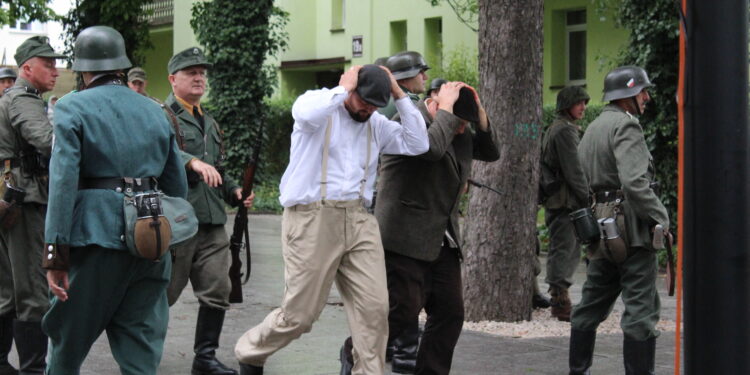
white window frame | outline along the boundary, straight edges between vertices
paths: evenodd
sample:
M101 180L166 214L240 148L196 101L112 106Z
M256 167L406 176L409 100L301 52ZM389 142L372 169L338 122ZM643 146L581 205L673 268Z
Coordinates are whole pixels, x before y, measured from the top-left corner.
M8 25L9 31L13 33L38 34L47 34L47 24L37 21L28 22L24 22L18 19L14 25ZM25 30L20 28L20 23L26 23L31 25L30 30Z
M586 79L571 80L570 77L571 64L570 63L570 35L572 32L587 31L585 22L581 24L571 25L567 25L567 17L568 13L580 11L580 10L571 10L565 13L565 67L566 85L586 85Z

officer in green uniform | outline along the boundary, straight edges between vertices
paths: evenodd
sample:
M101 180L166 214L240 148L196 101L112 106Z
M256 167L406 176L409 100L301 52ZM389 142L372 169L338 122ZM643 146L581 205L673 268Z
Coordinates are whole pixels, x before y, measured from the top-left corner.
M570 86L562 89L557 95L556 117L543 136L540 168L544 171L540 177L542 186L546 186L546 198L543 204L545 211L545 223L549 229L550 241L547 263L546 279L551 297L551 315L562 321L569 321L572 307L568 291L573 282L572 277L580 260L580 246L575 236L573 225L569 216L572 211L588 206L589 193L587 180L580 163L577 152L580 136L580 127L575 123L583 117L589 96L581 86Z
M171 58L168 64L169 78L173 91L164 102L175 118L176 126L184 147L182 151L183 163L187 171L189 188L188 199L193 206L200 225L196 236L173 250L175 261L168 293L170 306L175 303L189 280L200 303L194 346L195 355L192 367L192 375L229 375L238 373L218 361L215 355L224 321L225 312L229 307L229 295L231 288L228 272L231 261L228 237L224 227L227 219L224 204L237 205L241 197L241 187L224 172L224 160L223 133L215 119L205 111L200 104L206 85L206 70L212 66L198 47L192 47L178 53ZM255 195L251 195L243 204L249 208Z
M569 363L571 374L587 374L591 365L597 327L608 315L620 293L625 307L621 322L624 338L623 354L626 374L654 374L655 339L658 335L655 326L659 319L660 302L655 283L657 275L656 253L652 244L652 233L658 223L668 229L669 221L667 211L653 189L654 165L638 120L649 100L648 88L652 86L646 73L641 67L625 66L613 70L605 76L603 100L610 102L587 128L578 148L578 155L592 191L595 204L594 209L596 218L615 218L607 230L612 240L597 242L588 249L589 264L587 268L587 278L583 286L581 301L572 311ZM613 236L615 228L619 233L620 241Z
M131 66L122 36L109 26L95 26L82 30L75 41L73 70L81 74L84 89L69 95L57 105L50 173L49 209L47 213L43 265L47 270L48 287L53 294L49 311L44 318L43 327L50 339L48 375L77 374L91 346L102 332L106 330L111 350L123 375L156 375L162 353L169 313L166 292L173 263L168 253L155 261L132 255L125 243L124 201L125 193L151 192L157 188L169 196L185 198L187 194L186 177L175 136L162 109L151 100L130 90L125 84L123 70Z
M12 68L8 67L3 67L5 68L0 68L0 97L2 96L4 91L8 88L13 86L17 77L16 72Z
M426 72L430 67L426 63L422 55L417 52L409 51L404 51L396 54L390 57L386 60L385 65L391 72L394 77L401 88L409 97L415 105L420 100L419 95L425 92L425 83L429 77ZM395 103L392 97L387 106L377 110L386 117L390 119L397 113Z
M48 308L47 287L41 262L43 244L44 222L48 194L47 172L52 140L52 126L48 120L41 94L54 88L57 76L56 60L65 57L54 52L46 37L34 36L25 41L16 49L15 58L20 68L20 76L13 87L6 90L0 101L0 158L2 171L1 194L11 189L25 192L15 224L5 220L0 227L0 288L0 316L2 320L0 331L0 342L9 346L11 334L11 319L19 358L20 372L26 374L40 374L44 371L47 346L47 339L41 329L41 321Z

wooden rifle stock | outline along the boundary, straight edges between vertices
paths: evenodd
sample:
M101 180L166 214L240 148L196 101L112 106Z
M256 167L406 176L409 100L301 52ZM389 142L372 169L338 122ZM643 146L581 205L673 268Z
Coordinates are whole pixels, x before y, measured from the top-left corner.
M259 153L259 147L256 147L254 152L250 159L244 172L242 188L242 197L235 219L232 234L230 238L231 265L229 269L229 276L231 283L231 289L229 297L229 303L241 303L243 300L242 289L242 285L247 282L250 276L251 268L251 251L250 247L249 234L247 210L243 203L252 192ZM246 271L243 279L241 253L244 247L246 254Z

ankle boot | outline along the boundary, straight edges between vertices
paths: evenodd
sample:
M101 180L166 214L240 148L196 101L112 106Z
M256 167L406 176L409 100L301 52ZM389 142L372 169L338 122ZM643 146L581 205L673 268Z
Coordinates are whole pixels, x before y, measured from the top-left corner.
M655 370L655 338L652 338L645 341L639 341L631 340L626 337L623 344L623 352L625 371L625 375L653 375Z
M219 340L225 315L224 310L201 306L199 310L196 329L194 349L195 355L192 367L192 375L238 375L237 371L226 366L216 358L215 352L219 345Z
M44 374L46 366L46 359L48 339L41 329L41 322L31 321L25 321L13 320L14 337L19 359L19 373L24 375L29 374Z
M239 363L240 369L240 375L263 375L263 367L254 366L249 364Z
M414 322L415 324L406 329L403 333L392 342L393 348L392 362L391 366L394 373L407 374L414 374L416 370L416 365L419 341L420 334L418 322Z
M564 288L555 286L551 288L551 315L561 321L569 322L572 309L572 305L567 288Z
M18 371L8 362L8 356L12 347L13 337L13 314L0 315L0 375L17 375Z
M569 364L570 370L569 375L589 375L593 357L596 335L596 331L580 331L572 329L571 333L569 353Z

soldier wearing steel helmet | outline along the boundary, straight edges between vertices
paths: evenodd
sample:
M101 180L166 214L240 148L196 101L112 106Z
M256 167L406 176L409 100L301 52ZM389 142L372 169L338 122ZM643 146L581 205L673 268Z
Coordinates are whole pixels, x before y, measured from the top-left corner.
M45 215L48 195L48 165L52 141L52 126L47 117L42 93L50 91L54 88L58 74L55 61L65 56L54 52L47 37L34 36L23 42L17 49L14 56L19 68L19 77L0 99L0 169L2 173L0 184L0 205L5 213L0 212L0 317L0 342L7 346L12 335L15 339L19 360L20 372L24 374L43 374L47 347L47 338L41 329L41 321L48 308L47 287L41 264Z
M404 51L396 54L390 57L385 61L385 65L392 73L400 87L407 95L415 105L420 100L419 95L425 92L425 83L428 78L426 71L430 69L420 53L412 51ZM377 110L389 119L393 117L397 112L393 99L391 99L386 107Z
M5 89L9 88L13 86L17 77L16 72L12 68L8 67L0 68L0 98L5 90Z
M659 320L660 302L655 284L657 275L657 260L652 238L652 234L659 224L664 230L670 226L667 211L654 190L654 164L637 117L642 114L650 98L648 89L653 86L644 70L635 66L623 66L615 69L605 76L603 100L609 102L602 112L587 128L578 148L578 155L593 194L594 212L597 219L612 218L606 226L608 237L606 241L595 242L588 250L587 278L582 289L582 300L572 311L569 362L571 374L588 374L592 361L597 327L609 314L618 296L622 296L626 312L620 321L624 336L623 354L626 374L654 374L655 340L659 333L654 327Z
M43 326L50 339L48 375L78 374L89 349L101 333L106 330L112 353L123 375L152 375L157 373L167 329L168 315L167 290L172 264L168 252L156 260L137 256L126 244L124 214L127 194L152 193L157 189L169 196L185 198L187 194L186 175L172 129L160 106L126 87L123 71L132 65L126 55L124 38L114 29L103 25L83 29L74 43L75 59L71 68L82 76L83 90L68 95L57 105L55 117L55 138L50 165L49 209L47 213L43 265L47 272L49 290L53 295L49 312L44 316Z
M569 216L571 212L588 205L588 183L581 166L577 152L580 136L580 127L577 123L584 115L589 96L583 88L578 86L570 86L562 89L557 96L556 117L543 136L540 168L546 173L541 173L541 184L546 187L544 204L545 211L545 222L550 232L550 245L548 253L546 279L551 297L551 315L562 321L569 321L572 306L568 291L573 282L572 277L580 260L580 246L576 239L572 222Z

